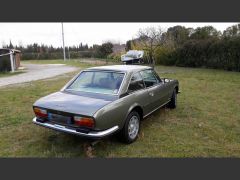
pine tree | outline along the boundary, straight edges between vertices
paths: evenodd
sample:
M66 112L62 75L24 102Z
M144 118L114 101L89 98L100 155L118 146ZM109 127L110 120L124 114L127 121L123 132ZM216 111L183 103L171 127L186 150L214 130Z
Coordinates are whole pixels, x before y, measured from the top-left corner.
M13 49L14 47L10 39L10 43L8 48Z

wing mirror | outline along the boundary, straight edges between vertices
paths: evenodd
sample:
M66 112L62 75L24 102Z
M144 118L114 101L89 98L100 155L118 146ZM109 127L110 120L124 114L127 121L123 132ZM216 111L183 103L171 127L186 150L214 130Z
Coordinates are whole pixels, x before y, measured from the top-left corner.
M164 83L170 82L171 81L167 78L164 78L162 79Z

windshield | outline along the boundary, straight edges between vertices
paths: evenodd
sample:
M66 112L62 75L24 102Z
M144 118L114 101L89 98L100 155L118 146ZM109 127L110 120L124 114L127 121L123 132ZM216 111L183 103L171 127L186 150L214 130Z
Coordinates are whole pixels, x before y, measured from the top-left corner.
M81 91L85 92L89 92L107 94L118 94L118 92L124 76L124 73L115 72L101 71L83 71L69 87L67 87L67 90Z

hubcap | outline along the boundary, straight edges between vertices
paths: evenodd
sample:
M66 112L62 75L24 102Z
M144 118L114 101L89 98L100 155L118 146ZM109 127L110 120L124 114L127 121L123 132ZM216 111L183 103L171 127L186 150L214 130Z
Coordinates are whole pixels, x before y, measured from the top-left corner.
M132 116L129 122L128 127L128 133L130 138L133 139L137 136L139 129L139 120L137 116Z

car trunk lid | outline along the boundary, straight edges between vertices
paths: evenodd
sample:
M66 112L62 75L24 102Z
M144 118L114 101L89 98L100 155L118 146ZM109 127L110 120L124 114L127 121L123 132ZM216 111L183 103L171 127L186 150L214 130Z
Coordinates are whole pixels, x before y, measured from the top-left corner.
M91 93L92 94L84 93L79 93L62 92L58 92L51 94L40 99L33 105L51 110L54 110L60 112L66 112L66 113L82 115L87 116L93 116L95 112L118 98L119 97L113 96L108 96L99 94L95 94Z

